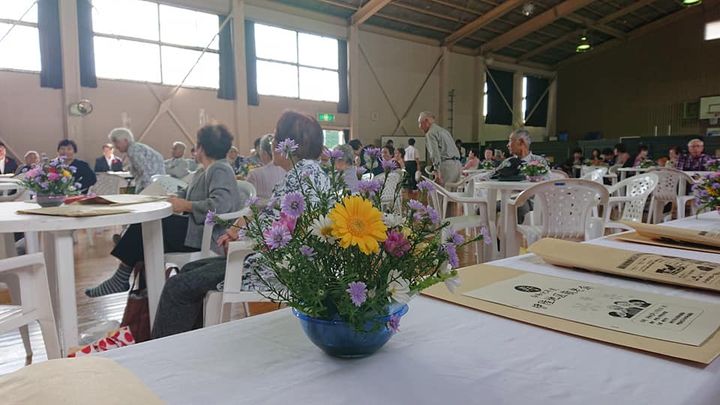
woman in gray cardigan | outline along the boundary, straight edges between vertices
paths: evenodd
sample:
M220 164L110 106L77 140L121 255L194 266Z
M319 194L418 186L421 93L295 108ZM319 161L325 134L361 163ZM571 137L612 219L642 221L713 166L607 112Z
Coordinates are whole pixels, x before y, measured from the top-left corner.
M193 180L184 195L168 198L175 214L162 220L164 248L165 253L180 252L192 252L200 250L204 224L207 212L213 210L219 214L239 211L249 196L240 194L233 170L224 158L232 145L233 137L224 125L207 125L199 130L197 136L197 158L204 168L195 173ZM129 226L111 254L121 261L114 275L96 287L86 289L85 294L91 297L97 297L129 290L129 278L136 263L143 260L144 256L141 225L134 224ZM225 232L222 228L216 226L213 230L213 250L218 250L214 240Z

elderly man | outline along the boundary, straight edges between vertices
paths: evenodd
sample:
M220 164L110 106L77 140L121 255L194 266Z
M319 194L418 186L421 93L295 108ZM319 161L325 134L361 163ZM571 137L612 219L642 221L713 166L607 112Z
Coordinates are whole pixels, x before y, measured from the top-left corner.
M701 140L696 138L691 140L688 144L688 154L684 154L679 157L676 164L677 169L685 171L707 171L710 164L714 159L709 155L704 153L704 142Z
M436 168L436 181L441 184L457 182L460 178L462 167L460 160L460 154L454 142L451 134L445 129L435 123L435 114L426 111L421 113L418 119L418 124L420 128L426 136L426 147L429 154L430 160Z
M127 154L130 165L129 170L133 176L135 181L136 193L140 193L145 188L152 183L151 179L153 175L164 175L165 171L163 159L162 155L157 151L146 145L135 141L132 132L126 128L116 128L111 131L108 137L118 151Z
M182 179L189 174L188 161L183 157L187 146L182 142L178 141L173 143L171 151L171 158L164 161L165 173L177 179Z
M508 150L512 156L504 160L496 169L492 177L501 178L513 177L520 175L520 168L523 163L528 163L536 161L541 162L543 165L548 166L546 160L541 156L533 154L530 149L530 145L532 141L528 131L522 128L514 131L509 135L509 140L507 146Z

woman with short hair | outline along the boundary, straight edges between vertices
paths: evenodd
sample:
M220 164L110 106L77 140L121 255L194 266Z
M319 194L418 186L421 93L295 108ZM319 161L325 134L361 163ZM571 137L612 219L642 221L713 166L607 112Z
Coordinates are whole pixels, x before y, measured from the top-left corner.
M292 154L290 159L280 152L273 150L273 163L287 171L283 181L276 186L273 192L271 201L278 202L288 193L303 191L311 199L317 198L314 190L330 190L330 180L318 161L322 151L324 138L321 127L313 117L293 111L285 111L277 123L274 139L275 145L291 138L298 147ZM177 275L167 281L162 293L152 331L153 339L187 331L202 323L203 300L207 292L218 288L218 284L224 281L226 266L226 256L193 261L184 266ZM243 270L242 290L255 290L263 288L262 282L254 272L262 273L264 278L272 277L271 270L259 268ZM246 226L245 218L240 218L217 242L224 246L239 238L238 228ZM275 204L271 204L259 214L270 220L278 219L281 213ZM254 261L249 257L245 266L251 266ZM307 181L311 182L314 187L308 187Z
M74 157L78 150L77 145L73 140L65 139L58 143L57 150L59 157L63 158L63 162L70 167L75 169L73 176L75 182L81 184L78 191L83 194L87 193L89 188L98 181L94 172L86 162Z
M347 144L337 145L333 150L342 152L342 157L335 160L335 169L343 174L343 179L348 189L352 191L355 191L359 182L357 167L355 165L355 157L353 148Z
M203 232L207 212L212 210L219 214L239 211L249 196L240 194L233 170L225 158L234 138L224 125L207 125L199 130L197 136L197 156L202 166L195 174L191 183L185 191L168 199L175 214L162 219L164 253L200 251ZM97 297L129 290L129 278L135 265L144 259L142 229L140 224L134 224L129 226L111 254L121 261L114 275L96 287L86 289L85 294L91 297ZM215 240L224 233L222 228L216 226L213 230L212 247L217 253L221 251Z

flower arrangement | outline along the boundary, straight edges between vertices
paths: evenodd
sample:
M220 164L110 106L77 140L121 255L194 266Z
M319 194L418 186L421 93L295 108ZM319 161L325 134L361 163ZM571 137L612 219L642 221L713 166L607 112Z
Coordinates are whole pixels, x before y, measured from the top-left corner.
M642 161L641 161L639 165L639 168L644 169L651 168L657 166L656 162L650 159L646 159Z
M716 172L720 171L720 159L716 159L712 161L707 165L707 170L710 171Z
M720 172L708 174L702 177L700 181L693 186L693 192L695 196L695 202L699 207L698 211L705 209L720 210Z
M480 162L479 168L485 170L493 170L495 169L495 165L493 161L491 160L484 160Z
M319 189L305 176L295 170L289 172L288 176L300 176L301 191L286 194L282 200L273 202L266 210L273 210L274 215L261 215L261 210L251 203L252 217L246 218L247 224L240 232L254 244L259 254L258 267L272 270L273 277L263 277L263 272L254 270L268 291L260 292L275 302L284 302L304 314L320 319L344 321L358 331L385 326L395 333L399 324L399 316L391 316L386 324L376 325L377 320L391 314L391 307L402 306L423 289L443 281L451 290L460 283L455 269L459 266L458 249L467 244L489 239L485 228L478 237L469 238L449 228L449 223L441 221L439 213L432 207L413 199L404 204L403 216L395 213L395 207L390 207L390 214L381 211L381 197L394 162L381 160L380 149L367 152L372 167L384 167L385 179L360 180L354 190L347 189L342 172L334 170L334 161L341 157L338 151L328 151L330 188L326 190ZM289 158L297 169L292 153L298 146L289 138L279 143L277 150ZM433 189L432 182L424 181L417 186L423 194ZM206 220L227 226L211 212Z
M242 179L246 179L250 171L258 166L250 162L246 162L244 161L239 164L239 165L236 171L236 175L240 177Z
M21 183L25 188L38 195L69 195L76 194L81 186L80 184L74 182L74 175L76 168L65 164L62 156L48 161L44 161L35 165L29 170L24 173L21 179Z
M543 177L549 173L549 169L547 165L540 161L531 161L521 165L519 170L521 174L525 175L526 177L532 181L536 181Z

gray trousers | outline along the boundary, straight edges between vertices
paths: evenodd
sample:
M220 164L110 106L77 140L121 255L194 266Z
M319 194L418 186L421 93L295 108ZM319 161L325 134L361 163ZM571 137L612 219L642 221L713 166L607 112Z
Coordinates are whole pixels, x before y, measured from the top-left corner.
M158 338L188 331L202 327L203 322L203 301L207 292L216 289L219 283L225 279L226 257L220 256L191 262L185 265L177 275L168 279L163 289L159 303L152 331L152 338Z
M442 178L445 183L455 183L459 181L462 169L462 165L459 160L445 160L440 163L439 171L440 171Z

